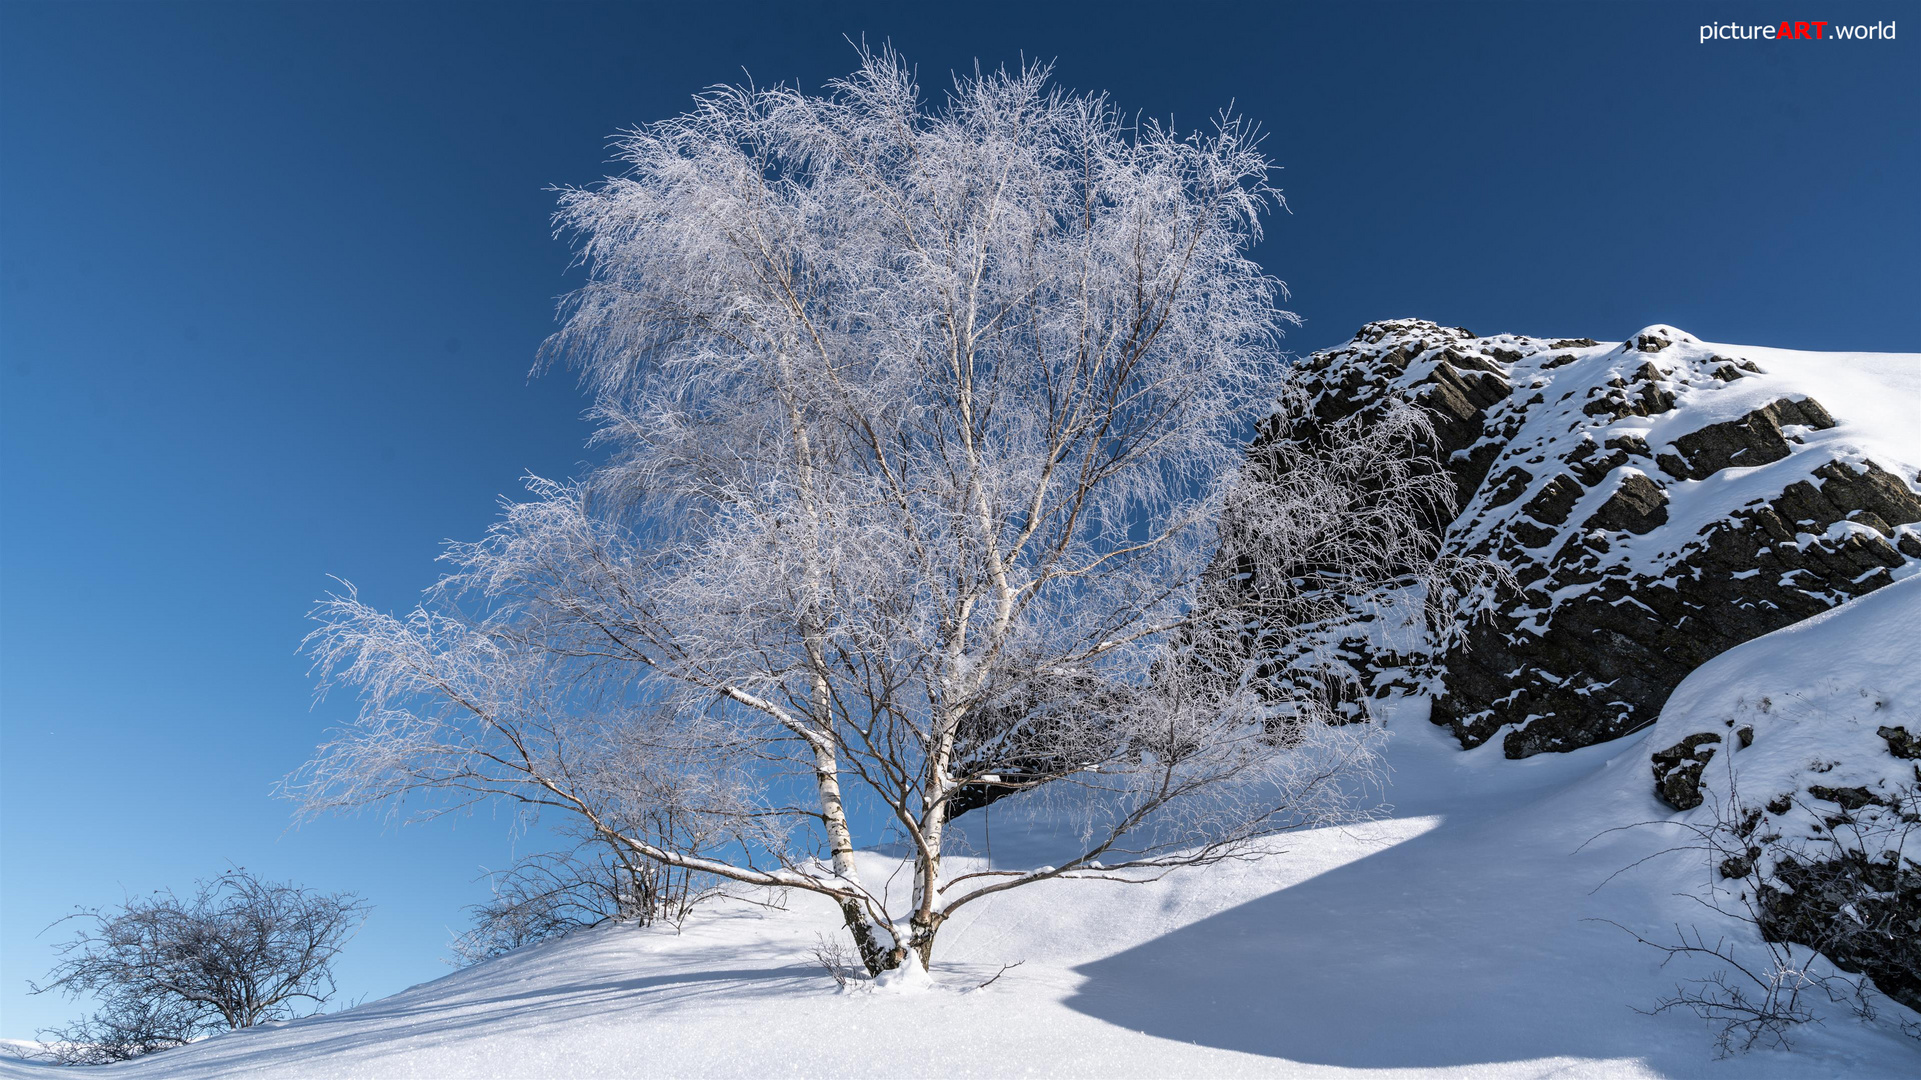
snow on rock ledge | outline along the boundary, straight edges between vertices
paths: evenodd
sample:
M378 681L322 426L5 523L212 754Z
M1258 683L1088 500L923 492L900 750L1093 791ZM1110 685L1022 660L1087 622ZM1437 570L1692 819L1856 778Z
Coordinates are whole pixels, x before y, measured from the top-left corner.
M1795 352L1707 343L1671 326L1652 325L1622 344L1472 333L1415 319L1370 323L1348 344L1312 355L1303 365L1317 416L1325 422L1378 409L1396 395L1419 403L1432 414L1442 455L1459 486L1459 515L1445 527L1448 542L1461 550L1494 555L1513 569L1524 592L1444 659L1434 716L1470 748L1500 735L1509 758L1580 748L1648 726L1682 678L1719 653L1921 571L1921 500L1915 486L1921 459L1921 355Z
M1866 971L1884 991L1910 1007L1921 1009L1921 760L1921 579L1910 579L1730 650L1689 675L1671 695L1646 745L1689 752L1656 751L1653 764L1656 793L1664 802L1686 805L1678 819L1710 839L1721 887L1746 894L1767 937L1817 948L1847 971Z

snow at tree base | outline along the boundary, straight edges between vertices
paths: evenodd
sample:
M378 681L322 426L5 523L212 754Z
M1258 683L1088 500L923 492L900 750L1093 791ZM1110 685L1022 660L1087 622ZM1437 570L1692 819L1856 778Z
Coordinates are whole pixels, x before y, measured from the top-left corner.
M1054 879L970 905L948 925L933 974L837 987L815 956L820 942L846 936L834 902L798 891L772 907L727 900L698 910L682 929L608 927L529 947L337 1014L226 1035L104 1070L142 1076L1424 1075L1470 1077L1921 1076L1921 988L1911 983L1921 931L1914 796L1921 765L1921 355L1811 353L1706 343L1659 325L1621 344L1469 333L1411 320L1371 324L1353 342L1306 359L1322 421L1363 414L1392 392L1429 407L1460 492L1448 545L1502 558L1522 592L1458 650L1438 658L1356 641L1347 653L1373 695L1355 704L1388 732L1386 805L1372 822L1294 832L1273 858L1178 871L1150 884ZM1810 976L1877 979L1856 1002L1818 994L1788 1040L1717 1058L1715 1025L1656 1004L1726 964L1649 947L1696 934L1742 963L1765 964L1769 949L1746 912L1788 942L1819 940L1841 954L1809 963ZM946 836L955 875L995 865L1034 866L1065 846L1018 806L1036 790L959 817ZM860 851L862 879L908 889L900 850ZM1851 874L1871 885L1831 911L1822 890ZM0 1076L46 1076L51 1066L5 1060Z

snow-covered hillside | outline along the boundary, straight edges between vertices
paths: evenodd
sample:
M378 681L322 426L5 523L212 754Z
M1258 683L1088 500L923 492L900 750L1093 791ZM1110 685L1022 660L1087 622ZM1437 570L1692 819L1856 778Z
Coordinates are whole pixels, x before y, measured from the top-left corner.
M1703 805L1739 797L1759 807L1784 795L1797 806L1772 812L1782 832L1803 835L1818 830L1820 809L1810 809L1799 796L1813 785L1832 792L1860 791L1876 801L1921 778L1914 762L1921 730L1906 731L1921 715L1921 578L1912 578L1734 649L1701 667L1678 688L1648 739L1652 745L1670 745L1702 733L1728 752L1699 778ZM1851 809L1871 813L1891 807L1864 800Z
M1515 763L1490 746L1462 752L1416 701L1390 715L1393 808L1377 823L1300 834L1283 857L1186 873L1146 886L1066 880L1006 895L949 930L931 990L839 993L811 956L818 936L838 932L831 906L797 894L784 912L738 905L701 914L682 933L612 928L530 948L341 1014L213 1039L102 1073L160 1077L1055 1075L1071 1076L1404 1075L1476 1077L1681 1076L1912 1076L1921 1070L1921 1044L1895 1030L1906 1011L1884 1002L1883 1019L1867 1025L1836 1005L1786 1053L1764 1050L1716 1062L1709 1029L1688 1015L1638 1015L1687 974L1597 918L1655 935L1679 920L1757 948L1740 925L1705 922L1700 906L1674 894L1704 887L1709 869L1694 853L1669 854L1607 879L1672 841L1657 828L1595 836L1610 824L1649 820L1666 812L1651 794L1644 737ZM4 1063L0 1076L46 1076L51 1068ZM1913 617L1921 588L1889 592Z
M1902 872L1904 796L1921 778L1921 535L1905 516L1921 458L1921 357L1794 353L1704 343L1662 326L1623 344L1492 336L1406 321L1373 325L1351 344L1314 357L1330 418L1396 392L1434 406L1463 491L1456 541L1517 559L1530 595L1499 622L1472 678L1509 680L1499 695L1454 680L1456 698L1480 692L1487 715L1437 727L1424 697L1373 701L1394 775L1375 821L1294 834L1282 856L1177 873L1153 884L1052 880L967 907L941 936L932 986L837 989L814 952L844 934L832 905L798 892L773 909L735 901L702 910L682 931L605 928L519 951L339 1014L233 1034L100 1071L107 1076L980 1076L1909 1077L1921 1075L1920 1015L1870 988L1873 1020L1823 995L1781 1048L1717 1059L1714 1027L1685 1012L1646 1014L1682 980L1712 976L1718 964L1645 947L1695 930L1746 963L1767 955L1745 903L1759 902L1787 932L1853 927L1843 962L1890 980L1917 938L1884 920L1892 886L1846 917L1785 900L1785 880L1855 857ZM1046 861L1049 837L1001 803L954 823L957 851L997 851L1006 863ZM864 854L870 881L906 880L886 854ZM0 1076L50 1076L52 1067L0 1058ZM1497 731L1540 736L1505 748ZM954 874L991 859L957 855ZM1639 695L1621 710L1610 685ZM1845 974L1817 959L1816 976Z

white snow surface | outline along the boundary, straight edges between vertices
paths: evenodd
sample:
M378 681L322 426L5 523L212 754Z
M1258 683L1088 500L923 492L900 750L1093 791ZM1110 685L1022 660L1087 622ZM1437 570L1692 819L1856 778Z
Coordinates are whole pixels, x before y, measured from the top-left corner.
M1414 700L1390 714L1393 807L1374 823L1300 833L1272 859L1185 872L1150 885L1068 880L1022 889L967 909L940 937L931 987L839 993L811 956L818 935L838 932L829 904L796 893L783 911L738 904L699 913L682 932L612 927L529 948L341 1013L225 1036L98 1071L139 1077L852 1076L991 1076L1888 1077L1921 1075L1921 1044L1894 1029L1915 1015L1881 998L1882 1019L1866 1024L1838 1006L1797 1037L1794 1052L1763 1050L1716 1061L1709 1028L1689 1015L1639 1015L1686 974L1599 917L1655 935L1681 921L1759 949L1739 925L1703 923L1701 906L1675 894L1699 888L1708 870L1695 855L1660 856L1602 885L1610 875L1668 843L1660 828L1597 835L1606 825L1666 817L1652 795L1646 738L1509 762L1493 746L1462 753ZM1824 617L1828 632L1890 600L1915 617L1921 583L1903 583ZM1002 826L993 837L1004 856L1045 843ZM52 1067L0 1059L0 1077L45 1076ZM1709 665L1728 671L1747 648L1776 649L1775 634ZM976 985L1018 961L987 989Z

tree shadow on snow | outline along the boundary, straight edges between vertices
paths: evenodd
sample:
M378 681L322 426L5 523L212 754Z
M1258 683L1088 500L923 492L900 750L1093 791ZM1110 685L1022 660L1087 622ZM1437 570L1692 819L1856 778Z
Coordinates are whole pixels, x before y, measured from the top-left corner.
M620 957L582 957L571 978L558 979L531 962L569 941L533 946L522 955L461 972L355 1008L250 1031L226 1033L200 1043L139 1060L135 1065L152 1065L167 1076L226 1076L325 1060L334 1071L354 1072L354 1062L377 1061L401 1048L417 1050L420 1041L457 1046L464 1037L509 1038L518 1033L551 1037L565 1031L568 1020L589 1015L601 1021L626 1012L637 1021L668 1000L749 995L785 995L826 982L819 969L805 965L753 966L700 969L681 966L651 974L626 974L619 969Z
M1611 886L1596 898L1588 893L1619 864L1619 849L1570 855L1580 840L1557 834L1517 841L1513 815L1539 815L1557 794L1535 790L1455 815L1423 834L1077 970L1087 980L1067 1004L1109 1023L1166 1038L1302 1062L1359 1068L1426 1068L1558 1057L1639 1058L1662 1072L1698 1070L1711 1053L1711 1036L1700 1026L1637 1015L1673 982L1619 930L1582 919L1646 915L1642 893Z

